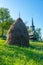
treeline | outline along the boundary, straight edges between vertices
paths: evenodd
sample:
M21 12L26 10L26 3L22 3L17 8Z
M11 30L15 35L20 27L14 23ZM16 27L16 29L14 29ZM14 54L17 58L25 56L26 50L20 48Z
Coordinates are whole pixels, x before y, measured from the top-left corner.
M6 35L9 28L12 23L16 21L14 19L13 21L13 17L12 19L9 11L9 9L5 8L0 8L0 37L5 38L6 38ZM37 28L34 33L33 36L35 38L38 40L42 40L41 37L41 29L39 28ZM31 27L30 30L28 26L27 28L29 33L33 32L32 31Z

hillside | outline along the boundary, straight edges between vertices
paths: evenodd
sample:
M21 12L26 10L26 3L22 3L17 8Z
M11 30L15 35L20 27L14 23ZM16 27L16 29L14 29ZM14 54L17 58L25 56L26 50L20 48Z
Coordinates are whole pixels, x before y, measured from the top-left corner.
M43 65L43 43L41 42L30 42L30 47L28 48L24 48L16 46L12 46L11 44L11 46L7 44L5 40L0 39L0 65Z

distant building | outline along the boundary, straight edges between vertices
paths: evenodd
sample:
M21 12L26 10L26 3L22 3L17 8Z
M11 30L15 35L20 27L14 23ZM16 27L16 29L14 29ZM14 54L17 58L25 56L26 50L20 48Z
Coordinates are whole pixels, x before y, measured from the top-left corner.
M35 31L35 25L34 27L33 17L32 19L32 25L30 26L31 30L31 32L29 32L29 38L33 40L34 40L33 36Z

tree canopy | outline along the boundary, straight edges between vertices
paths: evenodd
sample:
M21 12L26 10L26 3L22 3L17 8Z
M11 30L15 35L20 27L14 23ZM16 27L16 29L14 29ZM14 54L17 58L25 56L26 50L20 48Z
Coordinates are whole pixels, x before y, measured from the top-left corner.
M0 23L2 30L2 38L4 34L4 29L8 29L11 24L13 23L13 19L11 17L9 10L6 8L0 8ZM9 25L8 26L8 24L9 24Z

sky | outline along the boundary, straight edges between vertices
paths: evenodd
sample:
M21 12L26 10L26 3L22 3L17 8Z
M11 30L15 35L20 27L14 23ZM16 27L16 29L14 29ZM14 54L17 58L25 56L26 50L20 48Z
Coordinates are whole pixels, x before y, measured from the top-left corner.
M2 7L7 8L8 8L11 16L15 21L19 16L19 12L20 12L20 16L23 21L27 26L31 26L32 20L33 17L33 21L36 28L41 28L42 38L43 36L43 0L0 0L0 8L4 8Z

